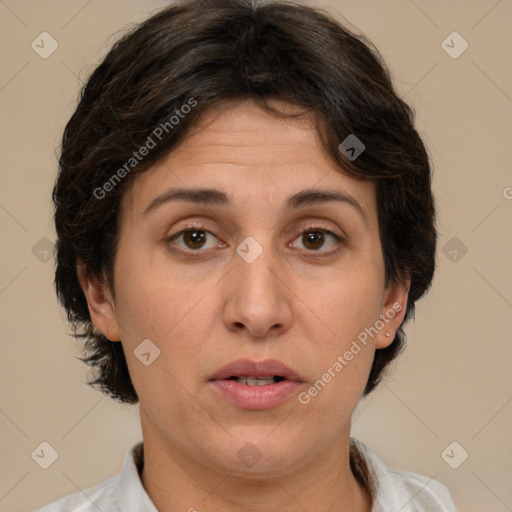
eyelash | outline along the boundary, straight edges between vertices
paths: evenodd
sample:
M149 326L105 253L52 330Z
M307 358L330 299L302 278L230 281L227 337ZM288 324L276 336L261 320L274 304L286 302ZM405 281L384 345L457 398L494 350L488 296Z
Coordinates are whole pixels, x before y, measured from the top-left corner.
M305 233L319 232L325 235L329 235L333 237L335 241L339 246L336 248L329 251L314 250L300 249L309 253L309 255L320 258L323 257L331 256L336 253L341 249L341 246L346 244L346 240L342 237L323 227L311 225L306 229L300 232L293 240L294 241ZM201 225L192 225L168 237L167 243L171 243L186 233L193 231L198 231L210 234L219 240L213 233ZM180 247L179 250L186 252L188 255L199 256L199 253L209 252L212 249L204 249L200 248L196 250L193 249Z

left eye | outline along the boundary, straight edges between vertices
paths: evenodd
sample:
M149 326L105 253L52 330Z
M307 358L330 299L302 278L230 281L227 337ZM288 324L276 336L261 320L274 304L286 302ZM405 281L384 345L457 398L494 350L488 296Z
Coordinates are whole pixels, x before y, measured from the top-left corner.
M299 240L303 247L298 247L311 251L317 251L322 248L325 248L325 252L335 247L341 240L342 238L327 230L321 229L311 229L300 233L302 234L293 241ZM327 248L323 247L327 244Z

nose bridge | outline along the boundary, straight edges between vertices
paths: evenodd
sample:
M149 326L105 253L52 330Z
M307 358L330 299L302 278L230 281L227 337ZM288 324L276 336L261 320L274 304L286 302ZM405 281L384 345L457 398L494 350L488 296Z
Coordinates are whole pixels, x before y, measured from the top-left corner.
M266 301L275 300L275 296L279 291L275 281L275 276L276 256L273 252L272 242L267 235L264 240L262 236L258 237L262 243L258 242L254 237L248 236L236 247L237 258L235 259L237 268L235 274L238 274L241 289L246 291L241 294L256 301L259 295L263 294Z
M278 257L274 252L272 243L268 236L264 237L259 237L262 243L258 242L255 237L248 236L236 247L235 267L230 274L231 283L230 292L226 298L225 313L227 323L229 328L245 326L254 336L263 336L271 329L275 328L286 329L291 319L291 312L286 290L278 277Z

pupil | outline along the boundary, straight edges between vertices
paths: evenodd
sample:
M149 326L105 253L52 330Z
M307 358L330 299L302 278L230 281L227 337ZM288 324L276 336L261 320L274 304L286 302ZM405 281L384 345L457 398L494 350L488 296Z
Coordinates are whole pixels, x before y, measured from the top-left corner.
M303 242L305 246L311 248L316 249L320 248L323 244L324 240L323 239L323 233L319 231L314 231L303 234Z

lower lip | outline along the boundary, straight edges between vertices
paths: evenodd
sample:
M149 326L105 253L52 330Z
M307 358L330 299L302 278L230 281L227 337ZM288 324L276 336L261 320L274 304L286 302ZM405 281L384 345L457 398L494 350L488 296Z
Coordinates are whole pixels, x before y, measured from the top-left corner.
M212 380L213 388L224 397L230 403L241 408L253 410L264 410L276 407L298 391L302 384L301 382L286 380L270 384L258 386L251 386L232 380Z

